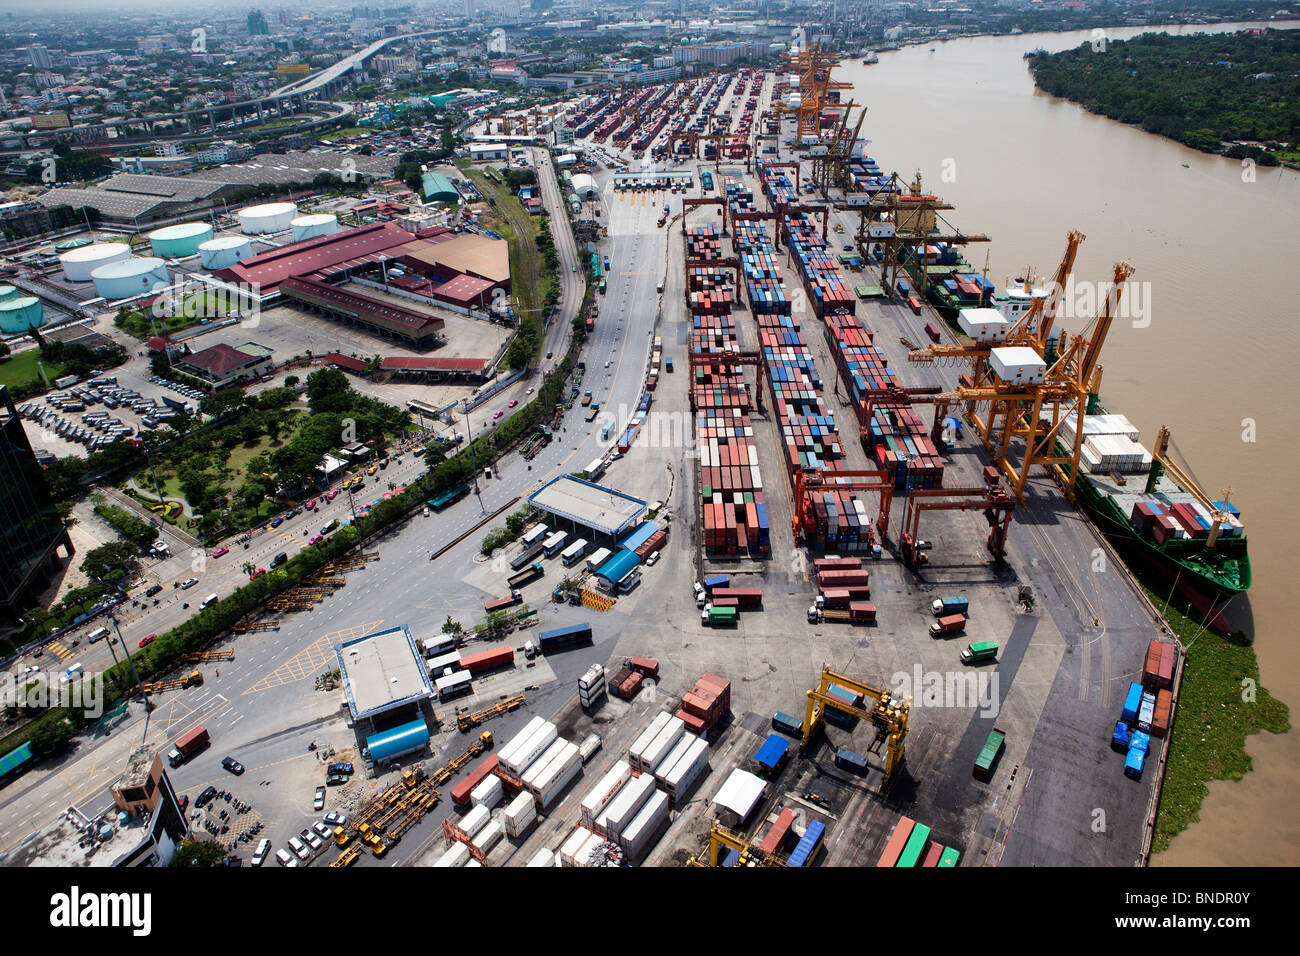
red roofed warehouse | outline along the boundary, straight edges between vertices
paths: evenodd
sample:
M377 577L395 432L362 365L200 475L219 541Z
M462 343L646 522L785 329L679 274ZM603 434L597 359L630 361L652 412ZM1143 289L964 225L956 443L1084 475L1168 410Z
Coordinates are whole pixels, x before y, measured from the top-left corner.
M189 355L174 363L177 370L204 380L217 388L235 381L255 378L265 373L271 365L270 353L251 354L224 344L218 344Z

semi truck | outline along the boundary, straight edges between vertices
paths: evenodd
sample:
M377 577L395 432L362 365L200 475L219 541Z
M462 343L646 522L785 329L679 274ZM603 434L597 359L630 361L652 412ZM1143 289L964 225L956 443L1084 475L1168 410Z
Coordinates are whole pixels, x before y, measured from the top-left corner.
M210 741L210 735L204 726L198 726L178 738L168 756L169 763L174 768L178 767L192 756L208 745Z
M959 614L968 615L968 599L961 596L948 596L932 602L931 607L932 614L936 617L941 617Z
M825 621L838 621L856 623L867 623L874 622L876 618L876 609L874 604L863 602L850 602L847 607L825 607L815 603L809 606L807 615L809 623L821 623Z
M584 406L588 406L591 404L593 396L592 395L592 391L588 390L583 393L581 404Z
M963 632L966 622L966 617L962 614L953 614L946 616L940 617L936 622L930 625L930 632L932 637Z
M733 606L718 606L706 602L701 612L701 623L706 626L735 626L738 621L738 609Z
M509 577L507 582L511 588L512 592L534 580L543 576L545 570L544 565L540 562L534 562L533 564Z
M970 643L961 653L960 658L962 663L968 665L991 660L996 660L998 651L997 643L990 641Z
M1006 735L1001 729L994 727L990 732L983 747L974 764L973 774L977 780L986 781L990 779L995 765L1005 743Z
M511 570L516 571L521 569L526 565L533 561L534 558L542 553L543 546L540 540L529 546L525 547L525 549L511 561Z
M484 603L484 609L486 613L490 614L496 611L504 610L519 602L520 596L518 592L513 590L510 594Z

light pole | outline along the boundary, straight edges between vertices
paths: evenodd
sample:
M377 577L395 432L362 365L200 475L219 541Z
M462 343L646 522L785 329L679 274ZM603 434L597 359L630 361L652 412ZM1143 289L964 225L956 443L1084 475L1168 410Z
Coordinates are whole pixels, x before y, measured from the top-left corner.
M469 445L474 486L474 492L480 504L482 513L486 514L486 508L482 501L478 482L476 461L474 451L474 440L467 401L462 401L462 410L466 418L466 434Z

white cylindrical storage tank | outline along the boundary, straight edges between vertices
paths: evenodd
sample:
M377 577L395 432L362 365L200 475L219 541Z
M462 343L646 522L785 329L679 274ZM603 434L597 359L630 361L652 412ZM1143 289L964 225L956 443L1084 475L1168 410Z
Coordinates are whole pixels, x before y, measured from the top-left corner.
M0 301L0 331L7 333L24 332L34 327L40 327L43 323L43 307L40 299L30 296L14 296Z
M328 214L309 214L294 218L290 224L293 232L293 240L296 242L320 236L332 235L337 232L339 228L336 216Z
M59 258L66 278L73 282L91 282L91 273L100 267L130 257L131 251L127 243L97 243L79 247L62 254Z
M103 265L94 270L91 276L98 295L110 300L122 299L148 292L169 285L170 279L163 259L155 257L135 257Z
M239 211L237 215L241 231L246 234L259 234L279 232L287 229L292 221L297 215L297 206L289 202L280 202L247 207Z
M197 254L200 244L212 238L214 230L210 224L199 222L192 222L168 226L155 230L149 234L152 252L156 256L167 258L186 258Z
M0 285L0 302L9 300L18 296L18 290L13 285Z
M203 267L210 270L216 270L230 267L240 261L253 255L252 245L250 240L242 236L221 236L202 243L198 248Z

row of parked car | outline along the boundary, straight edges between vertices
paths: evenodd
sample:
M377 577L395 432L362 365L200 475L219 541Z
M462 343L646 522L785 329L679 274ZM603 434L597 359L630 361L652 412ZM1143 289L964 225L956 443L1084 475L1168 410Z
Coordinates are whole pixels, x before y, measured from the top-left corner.
M134 434L135 429L115 418L110 417L107 412L95 412L83 414L80 426L73 420L64 418L51 408L43 408L33 403L26 403L18 407L20 414L62 438L84 444L89 451L93 452L121 438L127 438Z
M150 381L163 387L179 393L196 401L200 401L205 397L205 393L199 389L180 383L176 383L156 375L150 375Z

